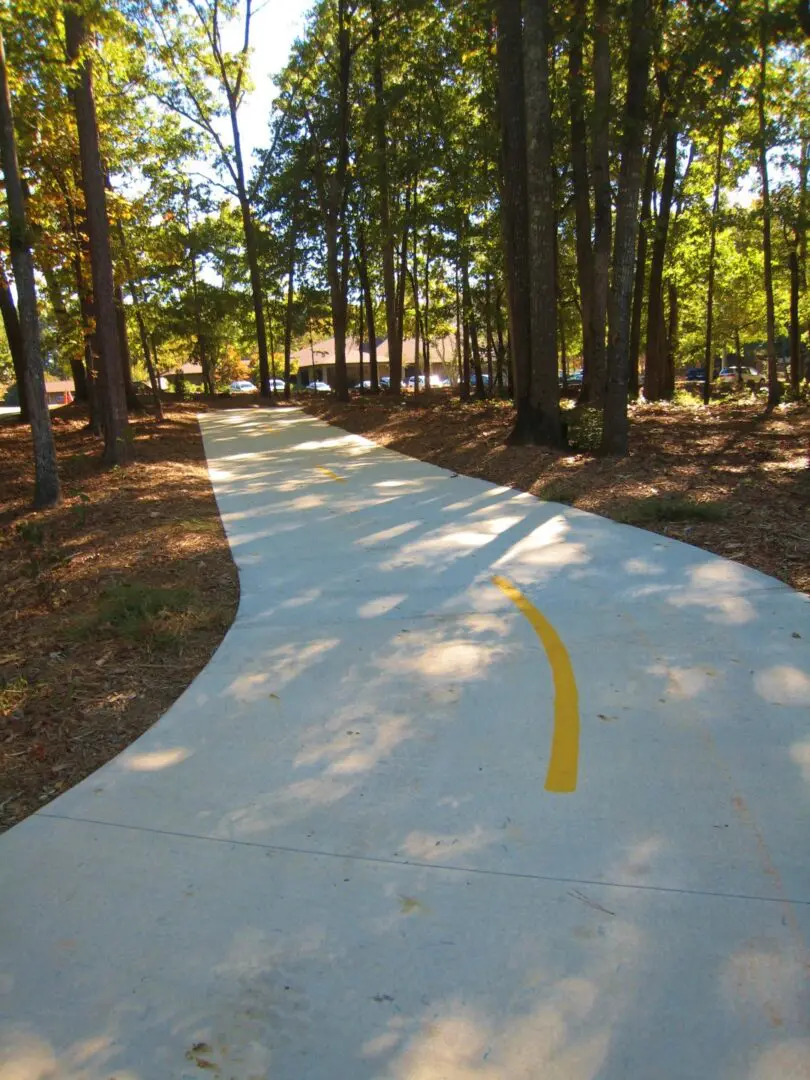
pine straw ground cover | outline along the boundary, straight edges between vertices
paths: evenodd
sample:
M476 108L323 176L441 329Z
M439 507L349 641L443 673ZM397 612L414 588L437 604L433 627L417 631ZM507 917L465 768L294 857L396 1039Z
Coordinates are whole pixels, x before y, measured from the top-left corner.
M162 425L147 414L132 417L134 460L128 467L104 472L98 466L100 443L86 432L83 412L73 405L52 414L64 494L60 507L41 513L31 513L32 473L29 430L10 418L0 419L0 830L14 824L103 764L154 723L206 664L234 617L238 596L237 577L208 478L195 405L169 406Z
M313 414L388 447L447 468L650 529L747 564L804 591L810 591L810 406L797 404L781 406L769 414L760 400L731 400L705 408L694 404L633 406L630 455L621 460L605 460L586 452L553 453L539 448L521 448L504 445L513 421L512 405L500 402L462 403L438 393L401 399L358 397L347 405L315 398L306 406ZM589 417L571 414L570 436L587 445L599 433L589 429Z

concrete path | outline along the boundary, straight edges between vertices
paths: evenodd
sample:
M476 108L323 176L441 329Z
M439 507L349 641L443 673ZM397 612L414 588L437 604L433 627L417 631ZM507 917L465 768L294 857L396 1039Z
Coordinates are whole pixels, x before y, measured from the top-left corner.
M807 941L810 937L810 607L806 598L751 570L663 538L398 456L294 411L209 413L201 420L213 481L243 585L238 618L210 665L159 723L122 756L0 839L0 1072L2 1080L171 1080L206 1075L241 1080L808 1080L810 1065Z

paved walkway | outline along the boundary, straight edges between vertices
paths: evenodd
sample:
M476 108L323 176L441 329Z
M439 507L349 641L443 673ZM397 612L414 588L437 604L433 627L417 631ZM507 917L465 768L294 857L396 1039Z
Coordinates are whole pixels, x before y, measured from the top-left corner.
M237 1080L806 1080L810 1073L807 942L810 938L810 607L806 598L757 573L676 542L398 456L295 411L210 413L201 419L216 494L241 575L239 617L209 666L159 723L115 761L0 839L0 1079L7 1080L172 1080L206 1075Z

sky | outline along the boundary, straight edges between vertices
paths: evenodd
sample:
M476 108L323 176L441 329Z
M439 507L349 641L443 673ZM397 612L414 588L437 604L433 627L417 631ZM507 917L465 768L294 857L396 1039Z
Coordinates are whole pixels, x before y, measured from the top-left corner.
M247 164L255 149L267 146L269 139L268 124L271 104L276 92L272 79L286 64L293 42L303 31L306 15L314 0L266 0L254 6L258 9L251 22L251 74L255 88L244 102L240 110L240 132ZM240 25L231 27L225 44L234 49L239 48L242 29Z

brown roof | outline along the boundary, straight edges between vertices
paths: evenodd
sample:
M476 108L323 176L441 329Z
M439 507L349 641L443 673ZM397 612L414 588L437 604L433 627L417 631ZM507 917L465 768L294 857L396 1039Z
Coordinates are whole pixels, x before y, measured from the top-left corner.
M314 366L333 366L335 362L335 339L330 338L305 346L292 355L300 369ZM455 335L448 335L436 341L431 341L431 361L452 364L455 354ZM360 360L359 343L356 337L346 338L346 359L348 364L358 364ZM409 364L413 360L415 345L414 337L403 340L402 353L404 362ZM388 340L384 338L377 342L377 360L384 364L388 364ZM365 363L368 357L368 343L363 341L363 358Z

